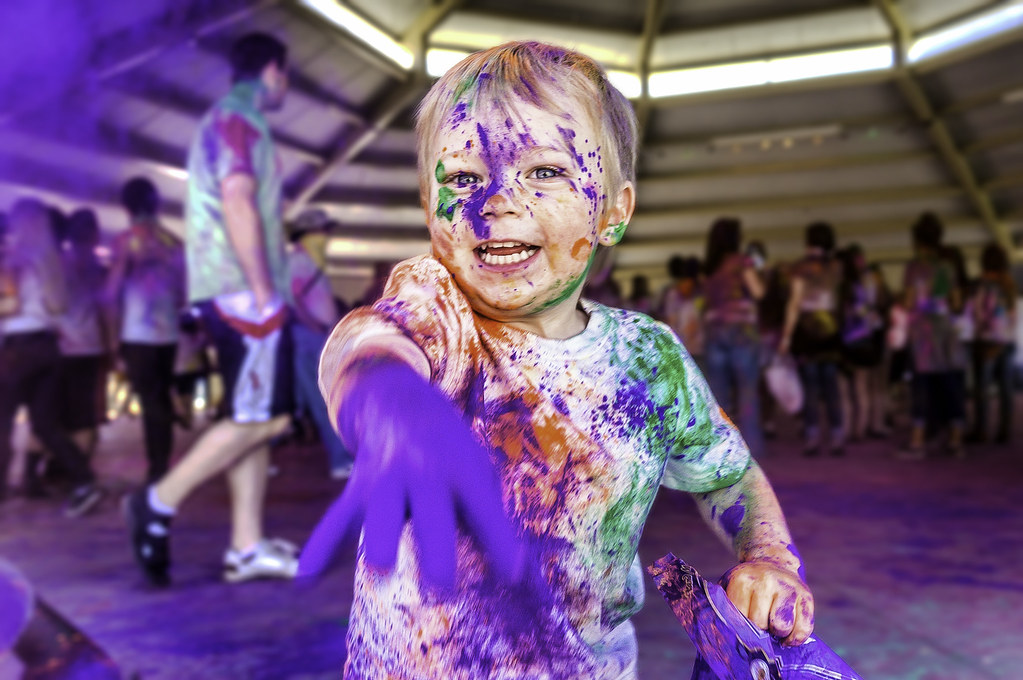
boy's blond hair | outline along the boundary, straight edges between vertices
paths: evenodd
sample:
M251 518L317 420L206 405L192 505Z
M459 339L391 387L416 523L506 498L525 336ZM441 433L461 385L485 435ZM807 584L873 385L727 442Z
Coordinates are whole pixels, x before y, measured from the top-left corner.
M416 115L417 157L421 199L425 206L429 199L429 179L434 172L427 157L430 143L448 115L463 103L468 114L480 101L499 108L513 96L526 103L554 112L564 110L558 102L570 96L588 111L599 136L598 142L602 151L606 182L604 189L608 196L615 196L625 183L635 181L637 122L632 105L609 81L603 69L591 58L565 48L533 41L508 43L469 55L440 78L421 102Z

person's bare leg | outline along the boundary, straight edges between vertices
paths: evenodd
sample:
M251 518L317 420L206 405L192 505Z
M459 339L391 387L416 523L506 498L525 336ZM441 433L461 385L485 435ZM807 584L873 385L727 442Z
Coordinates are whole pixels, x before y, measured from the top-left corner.
M218 422L205 431L188 452L155 486L157 499L168 507L177 508L194 489L214 476L224 471L252 449L265 443L286 429L289 416L283 415L265 422L240 424L226 419Z
M254 448L227 470L227 478L231 496L232 524L231 547L241 552L252 547L263 537L262 525L264 501L268 478L268 470L270 458L270 448L268 444L262 444Z
M869 392L869 368L856 368L853 373L853 387L855 406L855 418L853 426L853 435L860 440L865 439L869 418L870 402L871 396Z

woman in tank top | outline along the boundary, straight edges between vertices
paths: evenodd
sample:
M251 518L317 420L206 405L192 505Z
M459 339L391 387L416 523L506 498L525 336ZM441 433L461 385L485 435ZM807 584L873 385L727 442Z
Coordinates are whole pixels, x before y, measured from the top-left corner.
M764 446L762 433L759 395L760 347L757 323L757 301L764 295L764 286L750 259L741 252L741 223L736 218L720 218L712 224L707 246L704 319L706 375L711 389L723 407L735 420L754 457L762 455Z

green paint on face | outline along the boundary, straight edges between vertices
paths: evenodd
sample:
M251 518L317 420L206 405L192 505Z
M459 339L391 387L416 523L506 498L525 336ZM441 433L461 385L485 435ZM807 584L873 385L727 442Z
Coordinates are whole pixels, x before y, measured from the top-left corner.
M568 280L564 289L554 298L543 305L541 309L548 309L565 301L585 282L596 255L597 250L595 247L591 252L585 269L581 274Z
M435 177L438 183L443 183L446 177L445 170L444 166L442 161L438 161L435 170Z
M441 187L438 192L438 202L436 212L436 216L447 220L451 222L454 216L454 211L458 204L454 191L448 187ZM439 163L438 167L442 167Z

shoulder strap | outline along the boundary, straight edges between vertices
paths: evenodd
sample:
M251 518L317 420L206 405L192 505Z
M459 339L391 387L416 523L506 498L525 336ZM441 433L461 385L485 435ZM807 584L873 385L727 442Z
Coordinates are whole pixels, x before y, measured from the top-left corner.
M324 270L317 268L316 274L306 282L306 283L302 288L299 294L299 298L304 298L311 289L324 275Z

